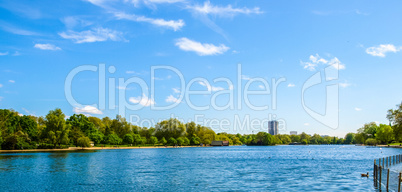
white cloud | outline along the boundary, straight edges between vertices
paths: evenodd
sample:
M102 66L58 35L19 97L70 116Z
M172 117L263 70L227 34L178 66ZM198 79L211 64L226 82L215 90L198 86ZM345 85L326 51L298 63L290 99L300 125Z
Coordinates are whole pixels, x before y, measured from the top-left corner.
M175 92L173 93L180 93L181 92L179 88L173 88L171 89Z
M54 45L50 44L35 44L34 47L42 50L50 50L54 51L56 50L60 50L62 49Z
M114 14L117 19L124 19L139 22L146 22L157 26L169 28L173 29L175 31L179 30L185 25L184 21L180 19L178 20L170 20L158 19L150 18L143 16L139 16L132 14L128 14L120 12L115 12Z
M66 32L59 33L60 36L66 39L70 39L74 41L76 43L87 43L100 41L106 41L110 39L110 40L115 41L126 41L123 36L121 32L120 32L105 28L93 28L95 29L84 31L78 32L70 30Z
M154 105L155 103L154 99L148 98L144 93L141 98L141 96L137 97L131 97L130 96L129 101L133 103L142 105L143 106L147 106Z
M13 80L9 80L10 83L15 83L15 81Z
M172 95L169 95L166 99L165 101L168 103L180 103L180 101Z
M345 69L345 65L344 64L340 62L338 58L335 57L329 61L328 65L332 66L333 67L338 70L342 70Z
M0 84L0 88L4 87L2 86L4 85Z
M126 87L122 86L118 86L117 89L122 90L132 90L133 88Z
M261 89L265 89L265 86L261 85L259 85L257 86Z
M193 51L197 53L198 55L202 56L211 55L215 55L222 54L228 50L229 50L229 47L227 47L223 44L221 44L218 46L216 46L212 44L205 44L207 43L202 44L202 43L191 40L187 38L181 38L176 40L176 44L175 45L179 47L181 50L188 51Z
M317 54L314 56L315 55L310 55L309 59L314 63L318 63L316 64L322 63L326 64L328 61L322 58Z
M9 52L0 52L0 56L4 56L9 54Z
M251 78L250 77L245 75L241 75L241 79L244 80L250 80Z
M304 126L309 126L311 124L307 123L304 123Z
M1 97L0 95L0 101L2 101L4 97Z
M213 92L217 91L226 90L224 89L225 88L212 86L208 83L206 83L202 81L199 81L199 84L207 88L209 92L210 91L215 91ZM233 89L233 87L229 87L229 89Z
M339 83L339 86L343 88L350 87L348 86L352 85L346 82L342 83Z
M61 20L65 25L68 29L75 28L73 27L79 26L84 27L92 25L92 22L87 21L80 18L76 16L68 16L61 19Z
M394 46L395 45L389 44L381 44L381 45L374 47L370 47L366 49L366 53L371 55L374 56L383 57L387 56L385 54L389 52L391 52L395 53L400 51L401 50L400 46L399 48Z
M295 87L295 84L290 83L286 86L289 87Z
M355 110L357 111L361 111L363 109L359 108L356 107Z
M28 36L39 35L38 33L22 29L19 28L2 21L0 21L0 28L4 29L3 30L14 34Z
M345 65L336 57L333 58L329 60L329 61L321 57L317 54L315 55L310 55L309 59L310 60L305 62L301 61L301 63L303 66L303 68L308 70L313 71L319 66L317 65L325 64L329 65L333 67L338 70L340 70L345 69Z
M174 3L183 2L186 0L145 0L146 2L157 3Z
M74 107L73 112L79 114L102 114L102 111L101 111L95 107L87 105L88 106Z
M212 5L209 1L205 1L207 2L204 2L204 5L200 5L190 6L188 8L200 14L206 15L210 14L211 15L223 16L230 17L234 16L238 14L260 14L264 13L260 10L259 6L251 9L247 8L234 8L230 5L224 7Z

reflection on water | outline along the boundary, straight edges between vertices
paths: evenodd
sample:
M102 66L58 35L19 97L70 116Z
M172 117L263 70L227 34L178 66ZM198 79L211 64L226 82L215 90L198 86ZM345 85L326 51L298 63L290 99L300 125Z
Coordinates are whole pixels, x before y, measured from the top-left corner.
M95 152L82 151L78 152L26 153L0 154L0 185L12 191L24 191L28 190L45 191L119 191L159 191L163 190L176 191L251 191L374 191L373 180L359 177L361 173L372 172L373 159L402 153L401 149L390 149L368 148L353 146L329 146L285 146L263 147L233 147L160 149L102 150Z

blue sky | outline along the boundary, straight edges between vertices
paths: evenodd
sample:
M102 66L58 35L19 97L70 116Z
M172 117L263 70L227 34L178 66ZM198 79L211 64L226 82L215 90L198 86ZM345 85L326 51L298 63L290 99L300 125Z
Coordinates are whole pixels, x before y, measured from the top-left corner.
M125 116L136 115L145 121L158 121L172 116L189 121L200 115L203 119L200 123L213 128L218 132L224 131L232 133L251 133L256 130L239 130L235 128L236 118L260 121L272 117L283 120L287 125L279 132L286 133L293 131L339 136L354 132L366 122L375 121L387 124L386 111L401 102L401 69L402 50L401 1L251 1L132 0L44 1L0 1L0 108L13 108L21 114L43 116L50 110L59 107L68 115L79 113L101 117L107 116L112 117L119 113L119 90L126 92L123 96L128 104L140 106L138 110L123 109ZM339 120L338 128L330 128L307 113L302 104L302 87L308 79L328 67L339 76L331 81L339 87L338 93L331 95L338 99L339 117L330 117ZM103 63L107 69L113 65L115 73L106 72L106 102L113 98L118 108L112 109L108 103L103 110L99 105L99 72L82 71L72 81L72 94L79 105L68 103L65 94L65 82L68 75L74 68L84 65L91 65L99 69ZM230 102L231 94L221 94L214 99L213 95L225 91L233 92L233 108L221 110L211 107L206 110L196 110L186 101L178 101L180 93L187 94L180 87L180 77L171 70L158 70L151 78L151 66L169 66L176 69L183 75L186 85L194 78L205 78L208 83L196 81L190 86L190 90L211 90L207 95L190 95L190 103L199 106L211 106L213 102L222 107ZM268 105L268 109L258 110L247 106L244 99L238 97L237 92L245 87L252 78L264 78L270 88L274 87L272 80L284 79L276 88L276 109L272 107L273 93L250 96L248 102L257 106ZM326 104L326 81L305 91L305 105L317 112L324 113ZM149 89L144 91L135 83L123 88L118 86L119 78L126 80L134 77L142 78L148 87L155 81L154 96ZM250 83L249 90L260 91L267 89L260 81ZM224 130L211 126L210 121L226 121L230 123ZM154 110L151 106L167 106L178 102L177 106L167 110ZM233 82L233 87L224 82L212 82L217 78L226 78ZM114 79L115 83L110 92L109 79ZM239 83L238 68L240 64L242 69Z

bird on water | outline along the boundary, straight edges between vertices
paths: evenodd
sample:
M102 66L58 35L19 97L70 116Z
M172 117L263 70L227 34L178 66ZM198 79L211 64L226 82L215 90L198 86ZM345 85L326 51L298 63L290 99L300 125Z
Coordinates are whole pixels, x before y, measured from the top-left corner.
M367 172L367 174L362 173L361 176L362 177L369 177L369 172Z

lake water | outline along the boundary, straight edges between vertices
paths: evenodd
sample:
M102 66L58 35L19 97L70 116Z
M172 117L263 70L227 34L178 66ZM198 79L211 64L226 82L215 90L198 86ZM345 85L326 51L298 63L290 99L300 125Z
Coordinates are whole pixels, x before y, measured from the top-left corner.
M370 148L347 145L331 145L315 146L245 146L197 148L179 148L102 150L87 152L18 153L0 154L0 183L1 191L374 191L372 176L373 159L402 153L402 149L382 148ZM362 178L360 174L370 171L370 179Z

